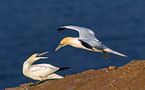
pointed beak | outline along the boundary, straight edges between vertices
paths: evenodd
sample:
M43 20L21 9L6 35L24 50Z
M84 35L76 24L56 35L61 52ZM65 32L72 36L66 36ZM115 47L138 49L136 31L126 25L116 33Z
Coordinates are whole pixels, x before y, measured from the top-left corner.
M47 59L49 57L38 57L38 59ZM37 58L37 57L36 56L36 58Z
M65 45L60 45L54 50L56 51L60 49L60 48L64 46Z
M41 56L48 53L48 51L44 52L39 54L38 52L37 56Z
M40 59L47 59L49 57L40 57L43 55L47 53L48 53L48 51L46 52L40 53L39 55L39 52L35 58Z

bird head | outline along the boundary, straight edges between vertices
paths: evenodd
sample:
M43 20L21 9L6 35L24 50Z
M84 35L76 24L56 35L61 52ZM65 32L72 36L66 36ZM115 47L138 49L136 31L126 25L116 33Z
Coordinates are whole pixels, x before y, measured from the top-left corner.
M38 53L34 54L27 59L31 62L34 62L40 59L47 59L49 57L40 57L43 55L49 52L45 52L43 53Z
M67 46L65 45L70 45L71 42L73 38L71 37L67 37L63 39L62 39L60 43L56 49L54 50L56 51L62 47Z

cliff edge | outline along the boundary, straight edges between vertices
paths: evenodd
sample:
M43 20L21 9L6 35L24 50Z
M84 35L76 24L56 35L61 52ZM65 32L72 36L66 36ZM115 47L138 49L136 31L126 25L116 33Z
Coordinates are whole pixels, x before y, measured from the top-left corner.
M23 84L17 87L9 88L4 89L7 90L93 90L131 90L145 90L145 60L134 60L129 63L123 66L117 68L113 66L108 67L110 68L105 68L98 70L93 70L93 69L85 71L81 73L79 73L72 75L68 75L64 78L59 80L55 80L47 81L36 86L30 87L31 86L27 86L33 82L29 83Z

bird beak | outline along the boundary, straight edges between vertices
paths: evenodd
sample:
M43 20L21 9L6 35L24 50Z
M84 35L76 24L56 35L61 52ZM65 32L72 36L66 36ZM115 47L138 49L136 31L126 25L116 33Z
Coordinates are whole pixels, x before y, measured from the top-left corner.
M54 50L56 51L65 45L60 45Z
M35 57L36 60L43 59L47 59L49 57Z
M48 51L46 52L44 52L36 55L40 57L41 56L48 53Z
M41 59L47 59L49 57L40 57L43 55L47 53L48 53L48 51L43 53L37 54L36 58Z

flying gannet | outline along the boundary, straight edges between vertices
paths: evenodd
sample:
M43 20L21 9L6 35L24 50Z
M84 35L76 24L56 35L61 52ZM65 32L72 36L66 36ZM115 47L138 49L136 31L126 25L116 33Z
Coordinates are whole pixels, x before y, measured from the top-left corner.
M40 59L46 59L49 57L40 57L43 55L49 52L45 52L40 54L38 53L34 54L27 59L23 64L23 73L25 76L35 80L39 80L40 81L29 86L32 86L40 84L42 82L44 81L42 80L53 79L60 79L64 77L61 76L54 73L60 71L67 69L71 67L64 67L60 68L53 66L49 64L44 64L46 63L42 64L38 64L32 65L34 62L39 60Z
M104 58L109 58L108 54L106 54L106 52L111 53L125 57L128 57L125 55L120 53L113 50L112 50L106 46L101 43L95 36L95 33L91 30L87 28L76 26L69 25L67 26L63 26L57 29L59 31L63 31L61 30L68 29L75 30L79 32L79 37L67 37L61 40L60 44L59 45L55 50L56 51L62 47L67 46L65 45L70 45L77 48L81 48L87 50L96 52L100 52L106 57Z

